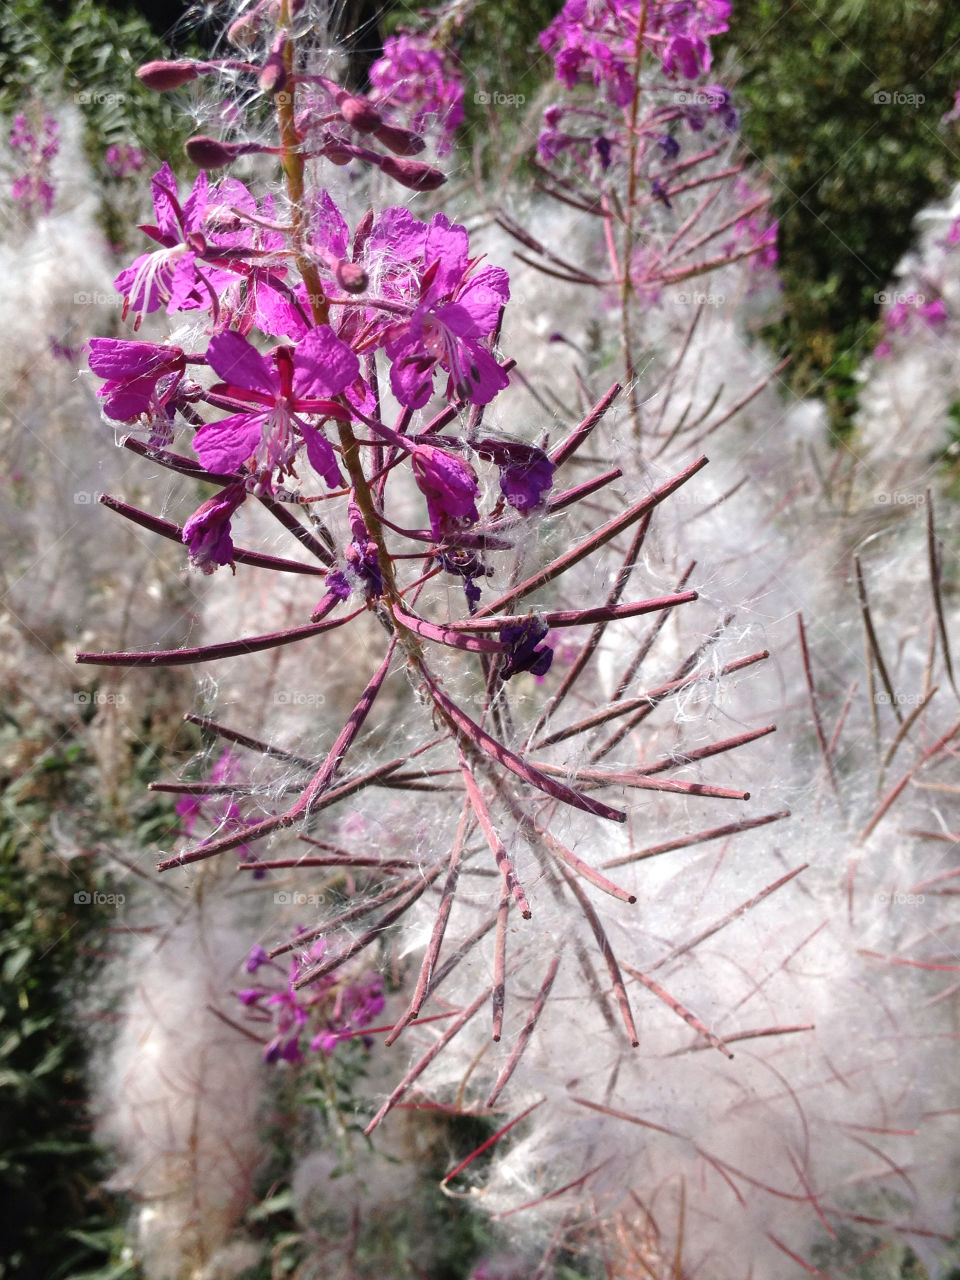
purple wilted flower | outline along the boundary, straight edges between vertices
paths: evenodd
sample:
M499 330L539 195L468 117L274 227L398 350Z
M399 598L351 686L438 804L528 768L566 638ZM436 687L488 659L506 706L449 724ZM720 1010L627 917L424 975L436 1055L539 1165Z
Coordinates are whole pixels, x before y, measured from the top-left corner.
M200 427L193 440L194 450L206 469L216 472L232 471L251 460L262 483L269 484L275 469L279 477L293 473L294 457L303 441L310 463L332 489L343 483L334 450L319 429L306 423L300 415L307 414L349 420L347 410L327 397L339 394L359 378L359 363L354 352L325 325L312 330L297 347L275 347L269 360L245 339L230 331L212 337L207 350L208 363L224 381L213 388L214 395L256 407Z
M479 457L493 461L499 470L501 491L509 504L517 510L524 513L542 505L545 495L552 486L555 467L543 450L536 446L519 442L505 441L486 438L479 441L475 447Z
M500 676L504 681L521 672L527 671L538 677L545 675L553 661L553 649L548 646L538 647L548 632L548 626L541 618L529 617L515 623L508 624L499 631L499 639L508 648L501 661Z
M663 155L664 160L668 162L676 159L680 152L680 144L675 138L667 134L657 137L657 144Z
M434 538L440 540L444 534L464 525L476 522L479 518L476 502L479 492L475 474L469 464L438 448L428 445L415 445L411 452L413 473L416 483L426 498L431 529Z
M353 538L344 552L348 572L358 579L368 597L380 597L383 592L383 581L379 561L377 544L371 539L359 508L352 499L348 504L348 517ZM330 584L330 575L328 575L328 588Z
M185 369L185 357L182 348L149 343L106 338L92 338L90 342L89 366L94 373L107 380L97 393L104 402L104 411L111 419L127 422L137 419L142 413L160 413L177 391Z
M449 150L452 135L464 118L462 80L452 62L424 35L402 32L384 40L382 57L374 63L369 72L373 100L391 106L401 105L408 110L412 130L420 132L434 120L440 135L437 149L442 153Z
M601 134L594 139L593 147L600 161L601 168L605 171L610 167L612 145L610 139Z
M203 503L186 522L183 527L182 540L188 546L190 563L205 574L213 573L220 566L229 565L233 568L234 545L231 537L230 524L232 517L245 499L247 492L244 482L240 481L225 487L221 492Z

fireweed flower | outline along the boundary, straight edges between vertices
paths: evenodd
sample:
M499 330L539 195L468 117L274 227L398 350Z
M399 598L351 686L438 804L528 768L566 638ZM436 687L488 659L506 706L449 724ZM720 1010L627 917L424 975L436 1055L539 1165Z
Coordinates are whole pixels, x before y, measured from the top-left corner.
M262 355L245 339L234 333L222 333L211 339L206 355L210 365L225 382L214 387L214 392L233 401L245 402L257 407L205 425L194 436L194 449L206 469L216 472L232 471L251 460L262 484L269 486L274 475L296 474L292 466L302 443L312 466L332 489L343 483L334 450L320 430L304 421L303 415L346 418L346 411L328 398L342 392L359 377L359 363L354 353L325 325L311 331L296 348L283 346L274 349L271 360Z
M35 131L26 113L18 113L14 118L9 135L9 145L14 152L20 156L27 170L14 180L11 189L12 198L29 214L49 214L52 210L55 192L51 179L50 167L59 150L59 124L53 116L44 114Z
M121 180L140 172L144 164L144 155L141 149L133 145L125 144L111 144L107 149L104 155L104 162L112 177Z
M132 422L142 415L161 415L177 393L186 367L184 351L179 347L116 339L94 338L89 341L89 368L107 381L97 390L106 416L118 421Z
M440 212L433 217L423 236L423 275L421 279L421 299L407 323L392 327L384 349L391 360L391 386L400 404L419 409L430 399L437 364L449 374L447 396L454 394L476 405L487 405L508 383L508 377L479 340L493 333L510 292L506 274L501 268L485 267L473 275L467 233L464 227L453 224Z
M264 1061L273 1064L283 1061L296 1065L305 1062L304 1048L330 1057L339 1044L367 1026L382 1012L385 1004L379 975L369 974L349 983L334 972L313 983L308 991L298 989L297 980L304 969L321 961L327 953L327 943L321 938L291 960L286 972L259 946L253 947L244 969L261 977L261 984L234 991L235 995L254 1021L272 1023L272 1035L264 1049ZM261 976L266 968L272 972Z
M229 275L204 263L217 255L216 247L207 241L204 218L207 207L216 197L204 172L199 174L189 195L181 206L177 180L169 165L165 162L151 181L156 225L141 225L140 229L161 245L160 249L141 255L115 278L115 287L124 297L124 312L151 313L164 306L170 314L180 310L209 308L215 300L215 290L229 281Z
M449 151L453 135L464 118L462 80L452 61L431 43L428 36L407 32L402 32L384 40L382 57L374 63L369 72L374 101L395 107L403 106L412 129L419 133L432 126L438 134L437 150L442 154Z

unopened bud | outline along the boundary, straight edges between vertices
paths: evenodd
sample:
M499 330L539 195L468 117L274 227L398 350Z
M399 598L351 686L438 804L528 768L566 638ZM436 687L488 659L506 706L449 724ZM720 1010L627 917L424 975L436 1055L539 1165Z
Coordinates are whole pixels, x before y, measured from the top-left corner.
M137 77L147 88L160 92L171 91L198 78L199 73L195 63L187 61L151 61L141 66L136 73Z
M205 170L222 168L232 163L241 152L241 148L234 144L223 143L204 135L197 135L187 140L184 147L188 159L199 168Z
M347 293L362 293L368 286L369 280L366 272L360 264L341 260L337 265L335 271L335 276L340 287Z
M367 98L343 94L338 96L338 109L345 122L358 132L362 134L372 133L382 127L382 119L379 113L372 103Z
M351 160L355 158L353 152L345 146L339 146L335 143L328 143L323 149L322 155L333 164L341 167L349 164Z
M425 163L407 159L398 159L388 156L382 158L379 166L384 173L409 189L422 192L435 190L446 182L446 176L439 170Z
M394 154L402 156L412 156L421 153L425 148L424 138L411 130L396 126L386 124L382 124L375 131L376 138Z
M265 61L258 75L258 85L264 93L271 96L282 91L286 87L287 79L287 71L284 59L284 53L287 43L287 35L285 31L280 31L275 38L269 55Z

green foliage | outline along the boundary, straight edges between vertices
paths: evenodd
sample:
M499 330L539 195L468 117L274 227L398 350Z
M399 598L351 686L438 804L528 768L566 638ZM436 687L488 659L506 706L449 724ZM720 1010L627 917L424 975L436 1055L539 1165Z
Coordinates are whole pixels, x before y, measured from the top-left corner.
M788 7L776 0L736 0L731 33L724 42L744 109L744 138L751 151L774 173L775 211L780 220L780 270L784 285L785 317L768 335L793 354L792 381L799 394L824 394L836 432L846 430L857 400L852 371L876 338L877 294L888 286L896 264L913 240L912 221L923 205L946 193L958 176L955 143L940 119L952 104L960 73L960 9L950 0L918 0L906 6L891 0L816 0Z
M67 5L51 5L42 0L11 0L0 7L0 115L10 115L29 98L52 102L65 98L83 114L87 149L94 166L102 165L103 153L112 143L133 143L148 152L147 167L158 157L178 155L188 126L165 97L144 89L134 75L139 64L168 54L133 6L128 12L87 0L75 0Z
M97 888L88 862L68 864L59 859L49 828L53 795L65 800L78 788L77 768L84 754L79 744L63 739L48 750L40 750L24 772L0 777L0 1201L4 1206L4 1277L13 1280L119 1280L137 1274L122 1256L123 1234L118 1219L119 1206L98 1187L105 1170L101 1154L90 1139L84 1076L85 1046L72 1017L69 1000L83 976L91 943L102 926L101 911L75 899ZM9 713L0 740L6 762L13 746L22 747L23 727Z

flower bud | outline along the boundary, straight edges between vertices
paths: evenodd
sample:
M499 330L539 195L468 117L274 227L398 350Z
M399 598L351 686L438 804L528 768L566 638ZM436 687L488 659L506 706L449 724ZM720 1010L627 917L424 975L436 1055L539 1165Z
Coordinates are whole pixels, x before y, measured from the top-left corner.
M171 91L198 78L199 73L195 63L187 61L158 61L149 62L141 66L136 73L138 79L148 88L158 92Z
M424 138L411 130L396 126L386 124L382 124L375 131L375 137L394 154L402 156L412 156L421 153L425 148Z
M258 75L258 84L262 91L269 96L280 92L286 87L287 79L287 71L284 58L284 54L287 43L287 35L286 31L280 31L275 38L269 55L265 61Z
M240 152L238 145L224 143L203 135L197 135L185 141L184 148L188 159L199 168L205 170L222 168L232 163Z
M379 167L385 174L409 189L422 192L435 190L446 182L446 176L439 170L425 163L407 159L398 159L388 156L381 159Z
M361 293L368 287L369 281L367 273L360 264L346 261L339 261L335 270L335 276L340 287L347 293Z
M382 119L379 113L368 98L344 94L338 96L338 110L344 121L359 133L363 134L372 133L382 127Z
M375 217L373 209L368 209L356 225L353 242L353 255L354 259L361 257L375 222Z

